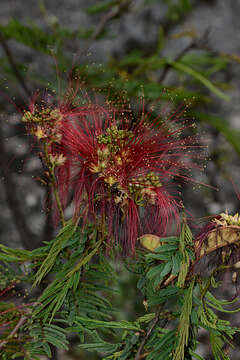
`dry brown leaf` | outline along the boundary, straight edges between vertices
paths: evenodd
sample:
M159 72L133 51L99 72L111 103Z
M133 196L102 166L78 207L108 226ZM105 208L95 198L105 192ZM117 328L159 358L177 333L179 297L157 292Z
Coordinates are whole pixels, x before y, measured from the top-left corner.
M240 246L240 227L238 226L223 226L215 229L209 233L207 240L207 242L202 244L201 247L200 254L200 258L211 253L212 252L220 248L222 248L226 246L236 244L234 245ZM195 250L197 253L200 245L198 240L195 245Z

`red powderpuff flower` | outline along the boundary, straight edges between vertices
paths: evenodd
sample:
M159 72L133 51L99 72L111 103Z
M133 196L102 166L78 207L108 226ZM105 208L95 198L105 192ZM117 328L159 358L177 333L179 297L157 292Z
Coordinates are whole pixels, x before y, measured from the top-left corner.
M121 111L102 108L96 112L92 108L88 113L75 118L64 130L63 144L67 150L67 157L71 165L71 188L75 209L75 216L84 215L85 221L93 219L98 220L106 226L109 236L109 240L113 238L121 243L123 249L128 252L134 252L136 239L144 233L149 233L163 236L174 222L179 223L179 213L181 206L179 198L168 191L170 179L177 177L184 181L189 179L188 170L193 166L189 160L195 155L192 151L196 148L196 141L191 137L182 138L181 134L187 126L174 123L176 127L173 131L163 125L159 126L159 119L152 120L152 114L141 113L140 121L134 124L131 112L125 110ZM62 185L65 181L64 171L57 180Z
M66 150L63 144L64 131L67 127L72 118L83 116L89 113L89 108L93 105L87 105L72 103L76 93L67 96L63 96L63 100L55 104L50 95L45 92L42 97L38 92L31 99L28 110L25 110L23 114L22 121L26 124L26 128L29 134L34 135L37 140L37 144L42 143L44 150L44 155L43 157L47 168L53 167L57 178L63 178L66 180L57 186L59 186L60 198L64 207L66 206L67 196L66 196L70 178L70 164L66 154ZM58 213L55 208L56 220L59 218ZM54 206L56 209L56 204L54 200ZM85 96L85 103L87 98Z

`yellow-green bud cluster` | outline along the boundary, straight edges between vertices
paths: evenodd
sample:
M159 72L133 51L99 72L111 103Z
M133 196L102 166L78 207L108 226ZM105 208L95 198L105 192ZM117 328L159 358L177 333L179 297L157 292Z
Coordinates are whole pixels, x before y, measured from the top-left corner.
M155 187L161 187L162 185L160 181L159 182L159 177L153 172L149 172L146 176L144 180L144 183L147 185L151 185Z
M34 118L36 117L29 111L25 111L23 116L22 117L22 121L25 122L39 122L39 121L38 117Z
M161 187L162 185L157 175L153 172L150 172L144 176L141 176L134 180L134 183L130 183L129 185L129 189L130 193L133 193L138 191L144 189L149 186L152 187Z
M139 176L138 178L134 179L134 182L129 184L128 188L130 193L138 205L143 205L144 199L150 200L148 201L154 205L156 194L153 188L160 187L162 186L161 182L160 182L158 177L154 172L150 172L144 176Z
M45 108L45 109L38 110L38 109L34 112L32 113L29 111L24 112L22 119L23 122L32 122L42 124L48 122L55 122L62 119L62 115L58 108L53 110L49 108Z
M61 113L59 109L41 108L43 109L36 108L35 112L26 111L22 117L22 121L28 123L33 126L30 129L31 133L37 137L40 140L44 139L56 142L60 142L62 137L61 133L59 131L59 124L62 119L63 115Z
M50 154L49 159L51 163L51 164L54 168L56 166L60 166L64 165L65 161L67 160L65 156L62 154L58 155L54 155Z
M106 147L105 147L102 149L99 148L97 151L98 156L99 160L104 160L108 159L110 154L110 151L107 145Z
M233 225L236 226L240 226L240 216L237 212L234 216L230 215L226 212L227 213L220 213L221 219L214 219L214 220L218 225L225 226Z
M134 135L132 131L123 130L119 129L114 125L109 128L105 129L107 134L100 134L97 138L99 144L111 145L110 146L110 148L111 152L115 153L119 151L120 150L120 146L118 145L123 145L127 139L131 139Z
M118 182L117 178L118 176L117 174L121 172L121 168L123 161L127 162L128 151L124 149L124 145L127 139L131 138L135 135L130 131L124 130L120 130L114 125L106 129L106 133L98 135L97 138L98 143L100 146L97 150L97 160L90 164L89 168L91 172L101 174L103 177L105 182L111 187Z
M118 190L116 194L115 203L123 205L125 204L129 196L140 206L144 206L145 203L155 204L157 194L155 189L162 186L162 185L157 174L153 172L149 172L132 180L132 182L128 184L128 190L123 189L119 181L119 176L121 177L121 165L132 160L128 159L129 151L124 145L126 144L128 140L133 138L134 134L132 131L124 130L119 130L115 125L106 129L106 133L98 136L97 137L98 144L100 145L97 151L97 158L94 162L90 164L89 168L91 172L100 174L103 178L106 184L111 188L115 187Z

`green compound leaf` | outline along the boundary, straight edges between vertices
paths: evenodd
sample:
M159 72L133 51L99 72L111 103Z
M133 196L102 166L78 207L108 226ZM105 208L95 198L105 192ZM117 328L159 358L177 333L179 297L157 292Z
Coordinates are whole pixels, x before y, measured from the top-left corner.
M39 359L38 357L34 357L34 355L47 355L50 359L52 355L51 350L49 344L53 345L60 349L68 350L68 342L66 338L66 330L59 326L55 324L49 324L45 326L40 322L34 322L29 325L29 331L33 341L27 344L26 348L30 355L31 355L31 359Z
M190 258L187 246L191 246L192 244L192 235L190 229L186 223L184 222L182 226L182 228L179 240L179 253L181 256L181 263L177 282L177 286L181 288L184 287L185 282L189 267L190 263Z
M17 19L11 19L6 26L0 26L0 30L6 38L12 38L25 45L36 50L49 54L51 53L50 48L54 46L57 40L55 36L42 30L42 29L35 25L24 25L20 23Z
M226 95L216 87L213 83L200 73L188 66L180 62L176 62L169 60L168 63L170 65L174 68L191 76L200 82L212 92L217 96L222 99L226 101L228 101L230 100L229 96Z
M222 301L217 299L209 292L207 292L206 297L209 301L207 301L207 304L216 310L217 310L223 313L227 313L231 314L232 313L236 313L240 311L240 308L238 308L234 310L228 310L223 308L223 305L226 305L226 303L225 301ZM240 300L238 299L234 299L233 301L227 302L228 303L227 304L231 305L236 302Z
M38 249L31 251L21 249L17 249L9 248L6 246L2 244L0 244L0 260L4 262L23 262L31 260L33 260L44 257L45 254L46 256L46 252L44 250L42 251Z
M43 278L47 275L54 265L58 255L62 249L65 243L72 237L75 232L77 227L77 223L73 223L72 220L69 220L66 225L62 228L57 236L55 241L52 246L48 254L43 262L40 267L36 275L35 281L33 285L34 286L35 286L41 282Z
M91 352L93 351L97 351L98 352L103 353L106 355L115 353L121 344L112 344L103 340L99 335L97 331L94 331L90 334L89 334L92 340L92 343L84 344L79 345L80 348L85 349Z
M181 257L179 253L176 253L176 255L172 257L172 273L173 275L177 275L179 272L181 265Z
M148 314L147 314L138 318L136 321L138 323L147 323L153 320L156 315L155 313L150 313Z
M158 305L163 303L168 300L172 298L175 298L181 294L183 290L175 286L168 286L167 288L161 289L156 293L154 293L149 297L148 304L149 306Z
M153 279L155 276L159 276L163 270L165 266L165 263L162 263L152 268L148 271L146 275L149 280Z
M220 337L218 332L211 330L210 333L210 340L212 352L215 360L230 360L229 356L228 356L224 353L223 348L224 342L222 338Z
M195 353L195 352L190 349L189 352L191 356L194 356L192 357L198 360L204 360L200 355Z
M148 341L148 346L152 346L154 348L146 358L146 360L165 360L170 359L170 358L173 348L176 338L176 331L175 329L173 330L168 330L164 333L160 335L160 334L158 334L157 339L153 344L153 342L151 339L149 343ZM160 340L159 337L159 335L160 336Z
M184 360L185 351L185 347L187 346L189 338L190 316L191 316L192 308L192 303L193 289L195 281L192 281L189 287L186 291L184 297L179 321L179 325L177 335L177 345L173 356L173 360Z
M89 329L102 328L121 329L132 330L138 331L142 331L140 327L131 322L122 320L123 321L118 322L112 321L105 322L107 321L103 321L87 318L85 318L77 316L76 319L76 324L84 325L85 326Z

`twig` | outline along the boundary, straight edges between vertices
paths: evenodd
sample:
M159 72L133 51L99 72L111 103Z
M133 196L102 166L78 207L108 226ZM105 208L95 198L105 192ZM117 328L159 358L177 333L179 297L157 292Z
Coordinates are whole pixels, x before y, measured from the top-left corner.
M48 242L52 239L53 235L54 229L53 223L51 210L52 208L52 202L50 186L47 183L46 188L45 194L46 200L46 212L45 210L46 215L44 227L42 237L42 241L46 241Z
M63 227L65 226L65 220L64 213L58 190L57 185L57 181L56 179L53 165L51 163L48 151L50 144L48 143L44 143L44 151L46 163L47 169L48 167L50 183L53 190L54 195L56 203L58 209L61 222Z
M147 357L145 356L148 356L150 353L151 352L147 352L145 353L141 355L140 355L139 359L143 359Z
M2 177L3 183L4 184L7 203L11 212L20 237L21 242L25 249L32 250L36 248L36 243L32 240L36 239L36 235L30 230L25 219L24 215L22 211L22 206L19 201L16 192L16 186L12 178L11 172L7 177L5 176ZM8 156L5 150L3 143L3 137L1 133L1 127L0 129L0 165L3 169L5 165L4 165L8 160Z
M176 62L182 58L186 53L194 48L195 48L195 42L193 42L190 44L182 50L178 56L174 59L174 62ZM157 81L160 83L162 83L164 80L167 74L171 67L171 65L169 64L167 64L164 69L162 74L159 80Z
M136 355L134 360L139 360L143 357L141 357L141 353L147 341L151 335L159 320L159 318L161 310L161 306L160 306L157 311L155 317L151 326L144 337L139 347Z
M26 316L22 316L15 327L14 328L8 336L6 340L3 340L0 344L0 350L12 337L13 339L13 337L17 332L22 325L26 322L27 318Z
M32 240L36 237L29 229L26 222L21 210L21 206L18 201L15 191L15 184L13 183L11 173L9 176L3 178L3 182L5 187L8 205L13 215L14 220L21 238L21 241L25 249L31 250L36 247ZM12 54L5 38L0 30L0 43L6 55L14 73L17 80L27 96L27 97L31 96L31 91L26 84L23 77L19 71L15 62ZM7 156L2 141L0 141L0 162L2 165L5 160L6 162Z
M123 9L128 7L130 5L131 1L132 0L122 0L120 4L115 6L114 7L110 9L110 11L105 14L100 21L100 22L95 30L89 40L91 42L97 39L97 38L103 31L108 21L112 19L118 15Z
M14 74L18 81L20 85L24 91L26 93L27 97L31 96L31 92L27 85L26 84L23 77L19 71L15 62L12 54L9 47L8 46L4 36L0 30L0 42L6 55L11 66Z
M207 39L209 35L210 31L210 28L207 28L205 32L203 33L202 37L194 40L187 46L177 55L173 61L176 62L180 60L186 53L195 48L207 48L206 43L207 43ZM158 82L161 83L163 82L167 74L171 67L171 65L169 64L167 64L164 69L162 74L159 79Z

